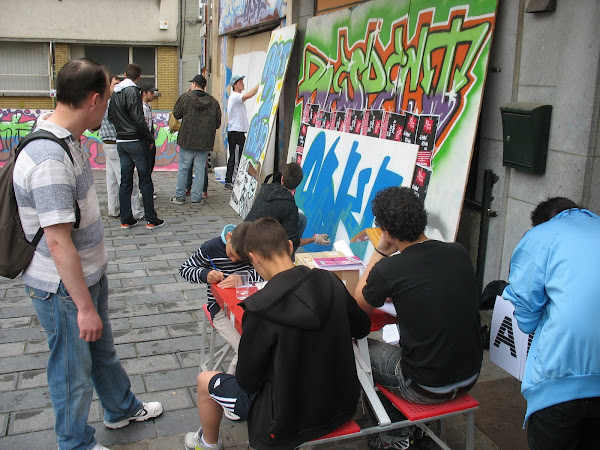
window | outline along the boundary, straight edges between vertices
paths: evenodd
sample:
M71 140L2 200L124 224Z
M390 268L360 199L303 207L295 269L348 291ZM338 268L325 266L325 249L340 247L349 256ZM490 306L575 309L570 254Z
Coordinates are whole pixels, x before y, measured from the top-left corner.
M49 54L49 43L7 42L0 42L0 77L0 93L6 95L49 95L51 87L50 65Z
M111 73L119 74L123 74L128 64L133 63L139 64L142 68L142 77L140 81L149 82L156 86L156 51L155 47L137 47L115 46L83 46L83 53L85 57L109 68Z

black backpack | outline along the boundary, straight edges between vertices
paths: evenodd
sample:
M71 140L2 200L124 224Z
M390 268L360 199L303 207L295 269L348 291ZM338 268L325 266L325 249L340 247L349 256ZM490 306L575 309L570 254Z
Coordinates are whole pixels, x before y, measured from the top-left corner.
M4 165L0 173L0 275L13 279L26 269L30 262L37 246L43 234L44 229L40 228L31 243L26 239L18 212L18 208L13 185L13 175L15 162L20 152L29 142L39 139L51 140L61 145L73 163L73 159L67 144L64 140L45 130L36 130L22 139L15 151L14 158ZM74 228L78 228L80 220L80 210L76 201L76 220Z

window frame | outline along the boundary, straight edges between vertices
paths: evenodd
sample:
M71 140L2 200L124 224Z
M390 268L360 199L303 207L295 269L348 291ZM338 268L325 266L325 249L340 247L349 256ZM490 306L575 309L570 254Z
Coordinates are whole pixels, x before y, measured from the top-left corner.
M11 73L3 74L1 75L12 77L25 77L32 76L39 77L47 77L48 81L48 85L47 89L5 89L0 86L0 97L35 97L44 96L53 97L53 92L52 85L54 72L53 65L54 54L51 42L28 42L2 41L2 44L9 45L22 44L34 46L36 45L45 50L43 51L46 61L47 73L37 75L18 73Z

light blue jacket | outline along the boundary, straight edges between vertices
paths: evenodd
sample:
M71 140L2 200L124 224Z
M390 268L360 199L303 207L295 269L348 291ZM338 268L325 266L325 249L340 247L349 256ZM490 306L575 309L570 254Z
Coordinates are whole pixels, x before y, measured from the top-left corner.
M533 228L526 233L516 248L510 263L509 283L502 296L513 303L519 328L525 333L535 332L527 359L521 390L527 402L525 421L535 412L550 406L576 399L600 396L600 217L587 210L572 209L558 214L550 220Z

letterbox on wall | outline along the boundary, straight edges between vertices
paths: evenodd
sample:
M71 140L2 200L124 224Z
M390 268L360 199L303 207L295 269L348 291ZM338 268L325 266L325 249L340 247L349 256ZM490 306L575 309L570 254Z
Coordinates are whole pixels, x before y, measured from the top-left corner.
M535 103L512 102L500 107L501 111L503 131L503 165L531 173L541 174L545 173L550 129L552 106Z

